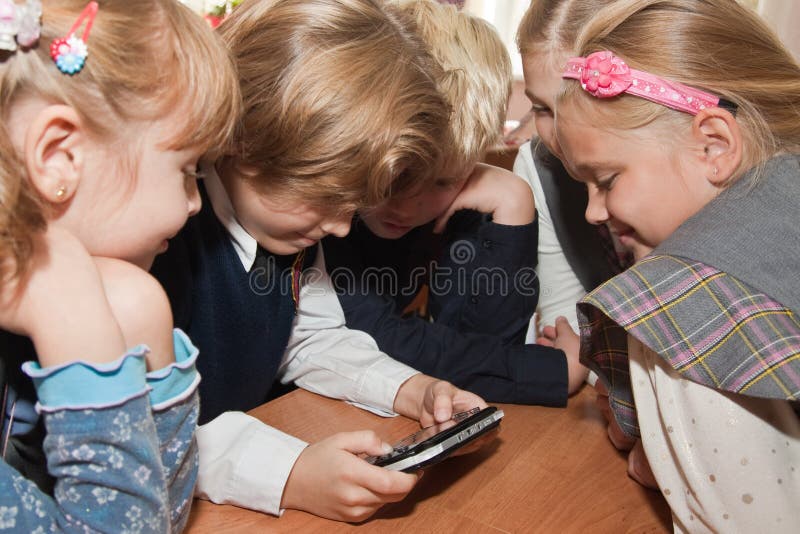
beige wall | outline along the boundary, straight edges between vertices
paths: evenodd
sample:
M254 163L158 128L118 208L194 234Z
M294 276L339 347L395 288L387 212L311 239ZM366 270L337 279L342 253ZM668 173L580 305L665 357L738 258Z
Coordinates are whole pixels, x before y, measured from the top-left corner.
M758 11L777 33L789 50L793 53L795 58L800 61L800 1L796 0L760 0L758 7Z

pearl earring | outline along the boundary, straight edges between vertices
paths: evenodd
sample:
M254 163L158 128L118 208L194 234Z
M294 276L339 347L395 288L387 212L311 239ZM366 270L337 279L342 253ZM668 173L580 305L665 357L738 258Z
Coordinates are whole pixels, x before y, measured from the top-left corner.
M60 185L55 194L57 200L59 200L59 201L63 200L66 195L67 191L67 187L63 185Z

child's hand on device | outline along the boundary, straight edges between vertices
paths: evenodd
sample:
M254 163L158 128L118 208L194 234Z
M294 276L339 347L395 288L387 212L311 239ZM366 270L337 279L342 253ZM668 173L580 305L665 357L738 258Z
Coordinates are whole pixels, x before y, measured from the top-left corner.
M295 464L285 487L281 507L304 510L315 515L341 521L356 522L363 521L375 513L383 504L402 500L411 490L418 480L418 476L371 465L358 455L362 453L375 456L391 452L391 445L384 442L371 430L336 434L309 446L303 451Z
M517 226L529 224L535 219L535 204L533 195L529 185L520 178L507 170L480 163L478 163L461 191L451 204L447 211L437 219L434 231L439 232L443 231L449 218L457 211L463 209L471 209L487 214L491 214L494 222L500 224Z
M444 422L450 419L454 413L466 411L475 407L484 408L488 405L482 398L472 393L462 390L447 382L422 374L411 376L400 388L394 402L394 412L419 421L422 427Z

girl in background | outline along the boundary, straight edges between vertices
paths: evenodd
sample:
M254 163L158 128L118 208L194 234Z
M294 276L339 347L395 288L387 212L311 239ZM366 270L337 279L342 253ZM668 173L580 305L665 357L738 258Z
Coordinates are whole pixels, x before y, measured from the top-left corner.
M587 293L623 269L624 261L617 254L610 234L605 226L588 224L584 217L588 197L585 188L571 179L559 158L560 152L553 128L555 100L561 81L561 74L579 32L592 15L613 0L533 0L518 27L517 42L522 58L526 94L532 103L531 111L538 136L520 147L513 171L525 179L532 188L537 205L539 231L537 272L541 287L537 311L527 337L546 345L550 339L541 333L551 333L554 325L564 328L568 325L577 328L576 303Z

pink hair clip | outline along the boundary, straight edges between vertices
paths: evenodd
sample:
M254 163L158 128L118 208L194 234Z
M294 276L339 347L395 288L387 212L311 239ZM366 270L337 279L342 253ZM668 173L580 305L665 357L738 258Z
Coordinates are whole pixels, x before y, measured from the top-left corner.
M41 26L40 22L42 9L40 0L29 0L24 4L17 5L13 0L0 0L0 49L12 52L16 51L18 47L29 48L37 42L40 36Z
M98 5L96 1L91 1L86 6L70 30L67 36L53 40L50 46L50 54L58 69L65 74L74 75L82 70L88 55L87 43L92 25L98 10ZM75 34L85 20L86 24L80 39Z
M600 98L609 98L625 93L640 97L676 110L694 115L700 111L709 107L723 107L735 113L736 108L735 104L706 92L641 71L630 69L624 61L609 51L599 51L584 57L570 58L561 77L580 81L582 88L594 96Z

